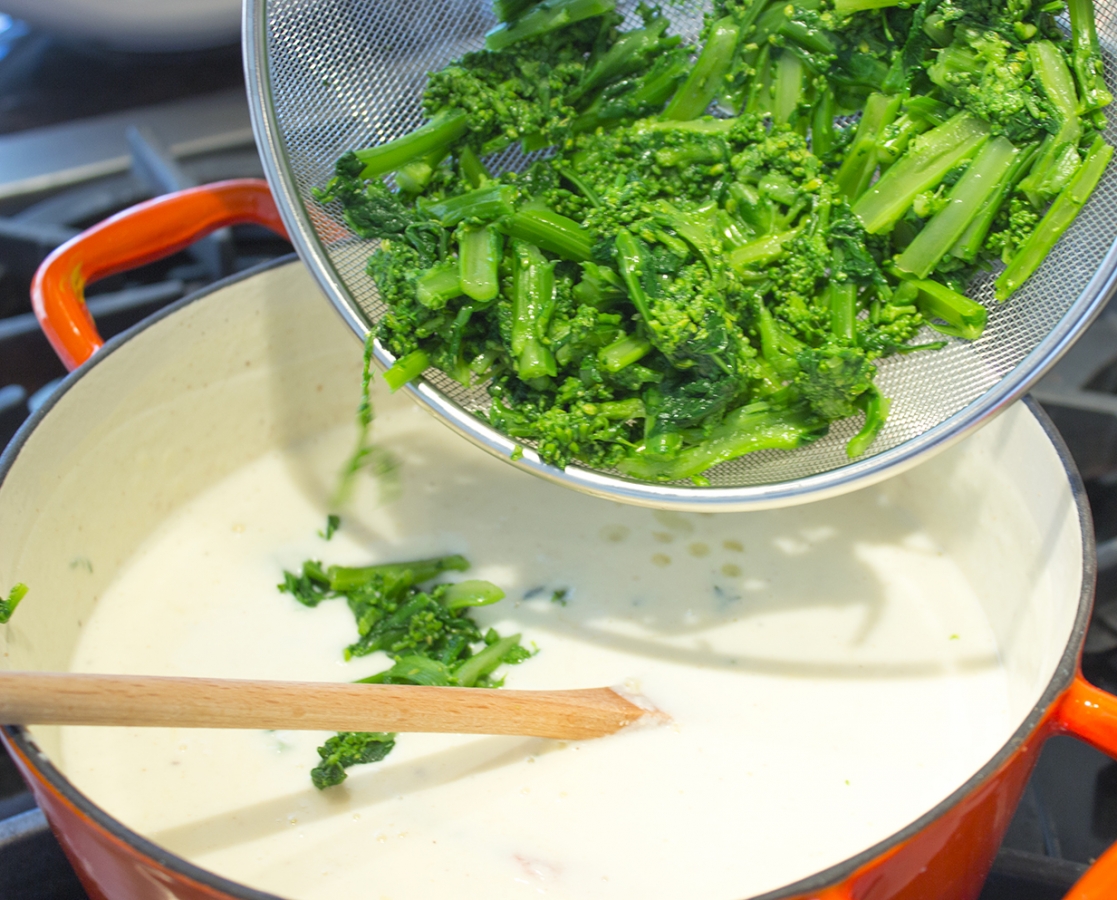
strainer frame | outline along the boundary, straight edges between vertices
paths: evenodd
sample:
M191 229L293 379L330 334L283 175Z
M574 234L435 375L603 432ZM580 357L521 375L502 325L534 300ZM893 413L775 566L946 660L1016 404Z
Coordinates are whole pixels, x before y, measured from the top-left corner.
M475 445L525 471L564 486L607 499L645 507L693 512L742 512L794 505L840 495L890 478L956 443L1022 397L1061 357L1101 311L1117 287L1117 235L1076 300L1041 341L1006 374L969 404L925 431L889 449L814 475L779 482L733 487L706 487L638 482L572 465L562 470L542 462L535 451L498 432L422 377L404 387L412 398L450 428ZM265 174L295 249L337 311L357 335L366 338L373 325L337 271L301 199L289 155L280 135L268 57L267 0L245 0L243 11L243 56L251 121ZM396 358L374 340L373 359L386 370Z

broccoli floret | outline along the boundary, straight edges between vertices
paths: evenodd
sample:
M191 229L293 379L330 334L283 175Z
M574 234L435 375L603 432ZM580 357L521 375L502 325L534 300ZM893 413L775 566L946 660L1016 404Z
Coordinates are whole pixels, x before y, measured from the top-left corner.
M426 329L422 327L436 315L432 310L419 304L416 295L416 278L423 269L423 258L412 248L386 241L370 257L367 271L375 282L381 298L388 307L378 326L378 336L387 348L399 358L419 349L418 335Z
M1026 51L1016 48L994 32L967 28L956 28L954 43L938 51L937 58L927 69L928 78L943 90L945 96L955 105L965 109L989 123L994 134L1002 134L1015 143L1028 142L1058 127L1055 112L1047 98L1033 90L1031 82L1032 67Z
M465 140L482 154L495 152L517 141L525 141L529 148L545 147L563 138L579 111L578 102L595 96L608 81L607 77L592 89L582 87L592 70L585 58L595 50L603 26L615 36L614 20L601 14L612 9L611 1L588 19L574 23L559 23L559 29L551 34L526 37L495 53L493 48L466 54L457 62L429 75L423 99L425 109L433 118L450 110L462 110L466 113Z
M680 268L665 279L656 269L654 257L643 242L624 231L618 240L618 259L632 299L638 310L649 341L676 369L695 369L694 374L708 378L732 372L735 353L733 324L723 304L727 283L712 276L705 262L695 262Z
M320 790L339 784L347 778L346 769L352 766L380 761L389 754L395 745L396 734L371 732L342 732L330 738L318 750L321 761L310 773L313 785Z
M985 242L985 248L1007 264L1035 229L1040 217L1024 197L1013 197L1001 212Z
M875 368L863 351L857 348L828 345L817 349L807 348L796 354L800 370L794 384L802 397L814 412L825 419L834 420L854 415L857 401L871 386Z
M586 385L579 378L567 378L558 393L535 392L531 397L516 397L514 392L494 389L494 398L488 420L500 431L512 437L532 441L542 457L561 467L577 460L597 468L611 468L619 462L634 443L630 420L644 414L641 405L623 404L607 398L615 396L607 384Z

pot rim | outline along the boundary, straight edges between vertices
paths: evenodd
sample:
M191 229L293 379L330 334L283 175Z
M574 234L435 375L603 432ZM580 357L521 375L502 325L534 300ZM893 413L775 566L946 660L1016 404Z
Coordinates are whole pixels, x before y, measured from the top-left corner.
M1051 679L1027 716L992 758L938 804L900 830L849 858L797 881L754 897L749 900L782 900L839 884L866 864L895 849L952 809L998 771L1034 734L1074 678L1092 608L1097 570L1094 530L1084 485L1068 448L1049 416L1030 395L1022 401L1038 422L1056 452L1070 486L1077 513L1082 546L1082 581L1075 619L1065 647ZM80 792L40 749L24 726L0 726L3 736L17 749L37 776L89 821L167 870L223 892L236 900L282 900L276 895L260 891L211 872L158 845L118 821ZM65 377L56 390L23 424L0 457L0 482L1 486L31 434L59 401L88 371L150 327L192 303L269 270L298 262L298 256L292 253L228 277L173 302L105 343L91 358Z

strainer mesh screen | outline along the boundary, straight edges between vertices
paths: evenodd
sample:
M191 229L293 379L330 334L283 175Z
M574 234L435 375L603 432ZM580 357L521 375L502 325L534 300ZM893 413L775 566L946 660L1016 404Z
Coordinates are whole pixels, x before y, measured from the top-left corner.
M275 121L292 182L316 234L306 236L319 243L347 291L349 302L372 324L385 309L364 267L376 243L351 237L337 210L321 208L310 193L330 179L335 161L345 151L374 145L403 135L424 122L420 101L427 74L466 52L482 47L484 33L495 24L490 0L266 0L266 52ZM1079 315L1088 298L1079 298L1108 253L1117 233L1117 167L1111 167L1086 208L1031 281L1007 304L996 304L991 286L995 272L977 279L968 292L991 310L984 337L973 343L952 340L944 350L894 357L881 363L877 382L884 395L893 399L889 420L871 449L874 454L899 446L963 410L1018 366L1035 364L1027 357L1042 357L1042 342L1065 315ZM706 473L714 487L739 487L784 482L835 469L849 463L844 444L861 427L856 419L835 424L826 438L793 452L767 451L725 463ZM488 407L484 387L466 389L431 369L426 378L457 403L470 411ZM667 7L675 31L688 41L696 39L706 5L681 0ZM1099 33L1108 52L1116 28L1117 0L1096 3ZM524 158L513 149L488 163L496 170L523 166ZM617 6L637 25L634 0L622 0ZM1108 83L1117 84L1112 53L1105 54ZM1109 127L1106 140L1117 143L1115 128ZM940 337L927 329L925 341Z

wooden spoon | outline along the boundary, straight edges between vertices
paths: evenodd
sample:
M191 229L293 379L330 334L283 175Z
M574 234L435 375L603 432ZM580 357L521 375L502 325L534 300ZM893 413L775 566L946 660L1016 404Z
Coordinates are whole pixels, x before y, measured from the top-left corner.
M36 672L0 672L0 722L7 724L50 724L398 732L436 732L517 735L569 740L593 738L610 734L646 716L664 721L666 716L638 697L627 698L611 688L547 691L368 684L291 682Z

